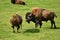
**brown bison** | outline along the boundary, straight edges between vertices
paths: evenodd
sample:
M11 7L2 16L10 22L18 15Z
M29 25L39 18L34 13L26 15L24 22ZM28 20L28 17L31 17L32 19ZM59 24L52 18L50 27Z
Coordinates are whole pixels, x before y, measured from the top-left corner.
M11 0L11 3L16 4L26 5L25 4L25 2L21 0Z
M30 21L34 22L35 23L35 27L37 27L38 23L41 27L42 23L40 20L36 20L35 16L30 14L33 12L27 12L25 17L26 21L26 22L30 23Z
M20 25L21 26L22 26L22 17L17 14L14 14L10 20L11 26L12 24L13 31L15 34L14 26L18 27L17 28L17 32L19 32ZM21 27L21 28L22 28L22 27Z
M56 27L55 23L54 18L57 17L55 13L45 9L35 8L31 11L33 12L27 12L26 15L26 20L29 24L31 20L32 21L35 23L35 27L37 27L39 23L41 29L42 23L42 21L46 21L46 23L49 19L51 22L51 29L53 26L53 24L55 29Z

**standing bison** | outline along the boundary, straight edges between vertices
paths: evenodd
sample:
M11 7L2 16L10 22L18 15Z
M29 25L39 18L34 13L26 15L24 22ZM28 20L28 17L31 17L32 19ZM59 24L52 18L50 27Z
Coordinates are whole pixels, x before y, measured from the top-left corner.
M39 23L40 27L42 24L42 22L41 21L36 19L34 15L30 15L33 13L31 12L27 12L25 17L26 21L26 22L30 23L30 21L34 22L35 24L35 29Z
M32 21L35 23L35 27L37 27L39 23L41 29L42 24L42 21L46 21L46 23L49 19L51 23L51 29L53 26L53 24L55 29L56 27L55 23L54 18L57 17L55 13L45 9L35 8L33 8L32 12L27 12L26 15L26 20L29 24L31 20Z
M11 26L12 24L13 31L15 34L14 26L18 27L17 28L17 32L19 32L20 25L21 27L22 25L22 17L17 14L14 14L10 20Z
M25 4L25 2L21 0L11 0L11 3L16 4L26 5Z

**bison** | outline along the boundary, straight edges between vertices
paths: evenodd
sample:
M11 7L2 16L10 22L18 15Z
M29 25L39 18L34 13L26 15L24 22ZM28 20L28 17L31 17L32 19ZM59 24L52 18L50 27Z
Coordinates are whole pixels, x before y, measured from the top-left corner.
M37 23L36 23L37 21L34 15L31 15L32 12L27 12L25 17L26 21L26 22L30 23L30 21L34 22L35 23L35 27L37 27ZM43 24L41 23L40 21L38 24L41 25Z
M25 4L25 2L21 0L11 0L11 3L16 4L26 5Z
M42 24L42 21L46 21L46 23L49 19L51 23L51 29L53 26L53 24L55 29L56 27L55 23L54 18L57 17L55 13L56 12L52 12L48 10L44 9L40 9L36 8L37 9L33 9L32 12L27 12L26 15L26 20L29 24L31 20L32 21L35 23L35 27L37 27L39 23L41 29ZM36 15L37 15L37 16L36 17Z
M17 28L17 32L19 32L19 31L20 26L22 26L22 17L17 14L14 14L10 20L11 26L12 24L13 32L15 33L14 27L16 26ZM21 28L22 28L22 27L21 27Z

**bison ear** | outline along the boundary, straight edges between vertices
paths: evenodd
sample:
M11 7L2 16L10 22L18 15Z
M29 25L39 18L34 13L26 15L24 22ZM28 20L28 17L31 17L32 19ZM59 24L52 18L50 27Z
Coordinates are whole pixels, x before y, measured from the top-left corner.
M32 14L28 15L31 16L32 16Z

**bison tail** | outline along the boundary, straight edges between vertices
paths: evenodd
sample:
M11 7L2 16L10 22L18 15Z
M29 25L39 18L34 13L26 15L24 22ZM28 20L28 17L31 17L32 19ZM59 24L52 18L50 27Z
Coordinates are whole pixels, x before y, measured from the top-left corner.
M55 14L54 15L57 19L57 15Z
M55 12L52 12L53 15L55 15L53 16L57 18L57 14L56 16Z

